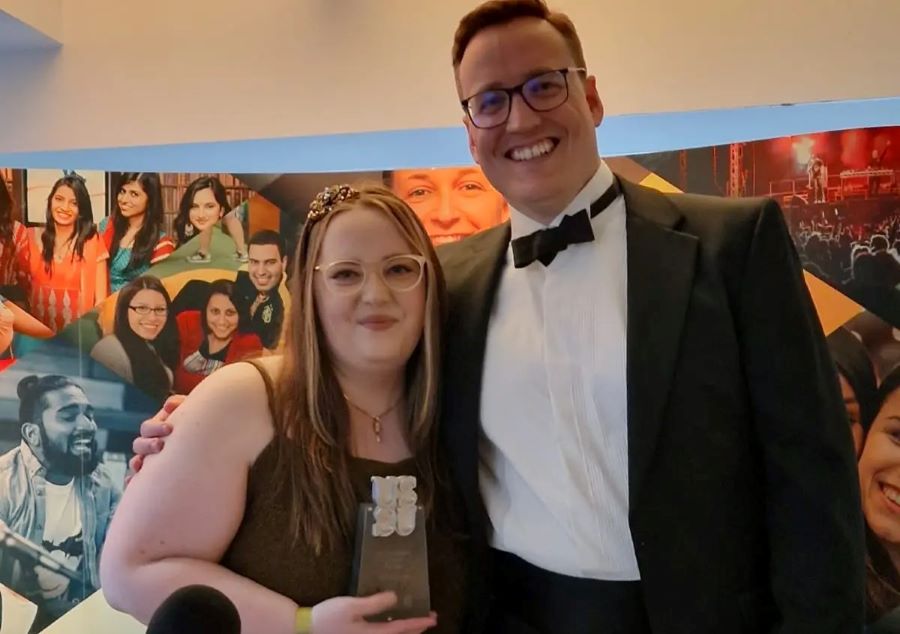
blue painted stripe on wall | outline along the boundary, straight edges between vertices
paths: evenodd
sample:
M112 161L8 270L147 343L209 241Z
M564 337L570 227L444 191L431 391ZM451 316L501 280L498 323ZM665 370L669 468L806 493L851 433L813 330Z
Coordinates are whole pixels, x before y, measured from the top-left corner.
M41 168L67 168L134 171L269 173L366 171L416 166L446 166L472 163L462 126L451 128L404 130L254 140L14 153L0 153L0 165L8 167ZM900 125L900 97L892 98L654 114L610 116L597 131L602 155L611 157L707 146L832 130Z

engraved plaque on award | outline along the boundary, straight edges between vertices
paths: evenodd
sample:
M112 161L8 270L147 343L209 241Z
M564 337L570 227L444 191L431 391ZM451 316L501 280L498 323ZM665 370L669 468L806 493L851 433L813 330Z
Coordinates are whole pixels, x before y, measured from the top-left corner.
M355 550L351 580L350 594L354 596L366 596L383 591L394 591L399 599L392 609L367 619L371 621L387 621L397 619L428 616L430 609L430 597L426 532L423 506L417 505L416 478L412 476L372 476L372 503L361 504L358 511Z

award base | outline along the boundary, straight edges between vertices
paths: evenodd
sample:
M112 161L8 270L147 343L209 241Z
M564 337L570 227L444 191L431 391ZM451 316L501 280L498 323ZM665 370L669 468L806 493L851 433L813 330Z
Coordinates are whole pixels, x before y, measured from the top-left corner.
M379 538L372 534L374 504L361 504L358 510L355 550L351 579L350 596L366 596L384 591L394 591L399 601L390 610L367 618L368 622L381 622L399 619L428 616L430 612L430 597L427 546L424 511L421 506L417 507L415 529L410 535L402 536L396 533Z

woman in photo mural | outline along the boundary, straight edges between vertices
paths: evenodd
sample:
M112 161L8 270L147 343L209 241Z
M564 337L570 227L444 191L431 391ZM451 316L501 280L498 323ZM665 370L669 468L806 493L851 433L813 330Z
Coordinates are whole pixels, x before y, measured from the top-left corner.
M27 309L27 301L30 288L30 276L28 238L27 231L24 225L18 221L13 219L13 199L1 174L0 177L0 293L8 299L15 301Z
M859 472L863 510L866 521L867 545L867 621L872 624L900 607L900 366L893 369L883 380L878 391L878 412L864 439L863 449L859 461Z
M210 248L214 229L220 219L225 224L236 246L235 258L241 262L247 262L247 248L245 244L243 229L239 217L241 206L226 213L230 208L226 191L219 179L213 176L204 176L196 179L189 184L180 202L179 211L174 221L177 246L181 246L193 238L198 236L197 251L186 258L188 262L195 264L211 262Z
M384 187L328 188L317 196L301 234L290 279L291 315L282 354L222 368L200 384L169 417L174 428L162 453L148 457L127 488L107 538L100 572L109 604L145 622L176 588L199 583L221 590L237 607L245 634L270 634L309 631L321 634L461 633L468 551L458 499L445 476L437 443L442 328L445 317L444 283L438 260L424 228L410 207ZM373 476L415 476L418 502L425 507L431 604L437 615L376 623L365 619L393 606L398 598L388 591L363 597L347 596L353 560L353 542L358 504L371 500Z
M109 253L109 275L111 292L115 293L130 281L143 274L154 264L165 259L174 251L175 244L163 231L163 202L159 175L155 173L124 173L121 177L116 196L116 204L111 216L103 219L99 225L99 232Z
M175 372L174 389L177 394L188 394L206 377L223 366L261 353L263 348L262 342L257 334L238 332L239 314L234 300L235 286L231 280L219 279L210 285L206 301L202 311L189 310L179 313L176 318L180 351Z
M83 177L69 173L55 182L48 197L45 226L29 229L31 288L29 306L32 313L56 333L89 311L108 295L107 249L94 224L91 201Z
M113 333L102 338L91 350L91 356L127 381L161 402L172 393L175 368L178 362L178 334L171 308L171 300L168 292L160 280L152 275L138 277L126 284L119 293L116 304Z

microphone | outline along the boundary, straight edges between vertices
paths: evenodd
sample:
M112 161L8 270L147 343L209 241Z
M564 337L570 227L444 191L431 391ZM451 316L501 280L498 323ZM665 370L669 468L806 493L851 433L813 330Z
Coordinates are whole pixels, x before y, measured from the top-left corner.
M209 586L201 585L190 585L179 589L162 602L151 618L146 630L146 634L241 634L241 621L236 606L223 593Z
M72 581L81 582L81 577L78 572L73 570L66 565L56 560L42 547L32 542L23 536L11 530L4 522L0 519L0 551L5 550L11 551L14 556L25 557L33 563L42 567L51 572L64 576Z

